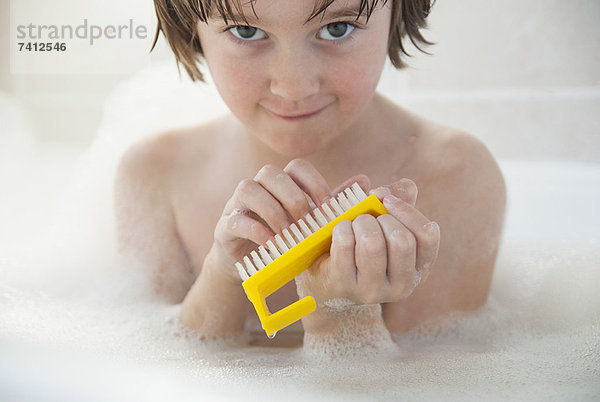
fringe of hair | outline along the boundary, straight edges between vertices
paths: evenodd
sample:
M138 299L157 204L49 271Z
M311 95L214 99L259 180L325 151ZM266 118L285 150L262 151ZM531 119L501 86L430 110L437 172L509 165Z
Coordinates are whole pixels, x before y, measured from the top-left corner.
M199 67L203 62L203 53L197 31L197 25L198 21L205 22L216 14L226 22L241 23L240 19L247 23L240 0L154 0L156 14L158 21L152 46L150 52L155 48L160 32L164 35L175 56L179 73L181 74L180 65L182 65L192 80L205 81ZM399 69L407 67L401 56L413 57L406 50L403 40L407 36L413 45L421 52L428 54L421 46L433 44L422 35L421 30L427 27L426 21L435 0L393 0L388 50L388 55L393 65ZM379 3L385 5L388 0L361 0L358 10L357 18L364 14L368 20L374 10ZM336 0L316 0L314 8L307 22L323 14L326 9ZM255 0L250 1L255 18L254 4Z

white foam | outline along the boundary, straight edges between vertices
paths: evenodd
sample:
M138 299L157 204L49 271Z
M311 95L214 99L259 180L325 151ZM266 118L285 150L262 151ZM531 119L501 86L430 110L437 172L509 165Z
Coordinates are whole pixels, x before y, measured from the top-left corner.
M380 305L356 305L344 299L333 299L326 302L323 310L331 314L333 320L341 320L344 324L325 334L305 334L303 348L304 355L316 362L341 360L348 364L349 359L362 362L366 359L378 359L382 356L391 356L401 351L394 342L382 319Z
M249 393L292 400L357 400L366 398L385 399L535 399L558 398L592 399L600 395L597 383L600 365L600 302L600 252L597 220L589 211L598 205L599 196L587 187L587 204L582 199L577 209L558 208L565 205L553 191L555 185L567 195L579 192L576 177L588 177L595 170L564 164L564 180L555 174L552 188L554 208L572 216L572 224L585 225L586 238L563 239L561 226L533 237L532 220L514 220L509 211L527 208L526 200L541 198L545 187L536 186L527 193L510 194L510 188L528 189L519 180L531 180L534 171L539 176L535 183L544 183L543 169L525 164L516 172L508 174L509 203L508 229L499 256L488 304L478 312L452 315L426 324L408 334L393 337L399 349L393 351L381 328L348 327L340 338L307 338L305 352L296 345L276 348L245 345L242 339L219 345L190 336L176 324L177 309L154 300L148 274L139 262L119 259L106 253L111 242L102 240L103 230L82 235L80 214L60 215L69 230L59 230L52 241L30 243L0 256L0 385L10 393L41 399L40 395L96 395L100 399L131 399L158 400L176 386L181 400L204 397L240 400ZM128 378L136 384L152 384L134 391L117 378ZM274 341L284 345L293 333L281 330ZM331 300L328 308L343 310L349 306L342 300ZM100 229L89 216L81 224ZM264 343L264 332L252 335ZM52 376L58 370L64 370L66 377ZM85 366L85 374L73 368ZM549 172L560 170L556 165ZM586 225L591 222L596 231Z

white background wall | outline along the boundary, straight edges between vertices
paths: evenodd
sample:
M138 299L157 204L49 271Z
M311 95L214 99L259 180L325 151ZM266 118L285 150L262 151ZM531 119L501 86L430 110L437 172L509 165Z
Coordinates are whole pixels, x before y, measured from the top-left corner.
M406 84L407 93L403 103L415 110L432 118L464 129L482 138L498 157L514 159L542 159L561 158L600 162L600 74L600 1L592 0L563 1L559 0L437 0L430 17L430 30L427 36L437 44L430 49L434 56L419 55L411 64L415 67L409 71Z
M410 108L435 120L464 129L482 138L500 159L548 159L559 158L586 161L600 161L600 57L600 0L533 0L525 2L518 0L438 0L430 16L430 29L424 34L437 44L430 48L432 56L423 55L414 50L415 57L408 60L412 67L401 73L386 68L380 88L386 94ZM31 116L35 137L42 142L60 142L84 147L92 141L101 118L103 102L116 85L129 78L132 74L26 75L11 74L9 67L9 0L0 0L1 33L0 91L22 107ZM121 14L141 19L154 16L152 0L118 2L110 0L105 2L119 4ZM151 62L171 57L162 39L157 53L152 55ZM151 30L148 40L139 44L149 50L155 25L150 21ZM56 17L74 11L56 8Z

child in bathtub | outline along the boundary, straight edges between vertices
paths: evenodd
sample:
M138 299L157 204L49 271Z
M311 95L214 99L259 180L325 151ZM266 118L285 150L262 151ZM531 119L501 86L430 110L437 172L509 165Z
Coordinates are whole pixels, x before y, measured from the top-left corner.
M505 188L500 170L486 147L472 136L415 115L374 92L387 56L398 69L404 65L400 57L406 37L415 43L427 43L420 33L430 9L429 0L284 0L225 1L154 0L160 28L179 61L194 80L204 79L196 63L204 61L231 114L201 126L169 131L131 147L120 162L116 185L116 200L119 246L151 266L156 293L171 303L181 303L179 319L184 326L209 338L231 337L246 331L253 310L245 295L234 263L353 181L379 197L390 212L377 218L367 215L340 223L334 228L331 250L308 270L269 299L270 308L277 310L307 293L315 297L319 308L302 321L305 337L335 337L348 332L357 305L372 313L359 324L366 327L383 326L391 334L398 334L453 311L472 311L486 303L503 223Z

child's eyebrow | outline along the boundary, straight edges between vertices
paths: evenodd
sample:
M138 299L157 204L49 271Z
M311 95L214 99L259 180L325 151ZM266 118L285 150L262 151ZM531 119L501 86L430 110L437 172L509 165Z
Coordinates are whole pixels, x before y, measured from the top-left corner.
M231 13L225 17L223 16L217 16L217 15L209 17L210 20L217 20L242 24L256 25L259 21L259 19L251 15L245 16L247 15L240 15L235 13Z
M365 13L361 13L355 8L344 8L331 11L327 10L321 13L321 18L317 21L323 21L324 19L331 20L342 18L352 17L354 19L358 20ZM240 15L234 12L228 15L227 19L235 23L254 24L254 25L259 23L260 19L253 14L245 15ZM309 17L305 23L309 23L314 20L317 20L317 15L319 14L315 14ZM215 16L213 17L209 17L209 19L219 19L219 17Z
M327 18L328 19L332 19L348 17L352 17L356 19L360 17L362 13L360 13L357 9L353 8L344 8L346 9L342 9L334 10L330 12L326 11L322 14L322 18L321 19Z

